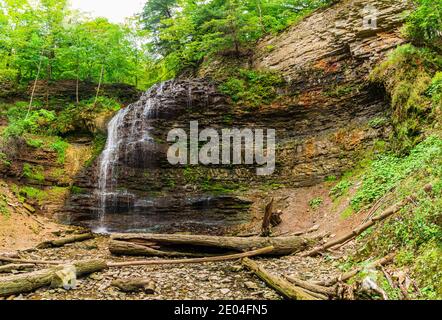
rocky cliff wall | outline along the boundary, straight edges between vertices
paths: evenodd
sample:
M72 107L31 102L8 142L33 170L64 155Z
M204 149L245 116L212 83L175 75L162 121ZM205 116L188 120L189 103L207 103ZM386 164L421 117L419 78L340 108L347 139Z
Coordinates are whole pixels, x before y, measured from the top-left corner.
M330 8L319 10L278 36L265 39L259 43L251 62L255 69L273 70L283 75L287 82L287 88L283 99L250 110L235 105L225 96L218 92L214 83L204 79L176 80L155 87L130 108L122 124L124 135L136 134L148 126L155 145L147 147L142 143L136 143L120 152L116 173L121 194L108 205L113 216L109 223L133 219L132 212L138 213L141 218L134 223L138 228L149 221L185 221L198 224L205 221L213 226L228 221L236 223L246 220L241 209L247 208L247 202L230 194L243 188L263 187L274 184L282 184L295 187L315 185L331 175L338 175L355 165L365 151L389 135L389 127L378 119L388 118L388 101L382 88L378 88L365 81L371 68L382 60L388 51L404 42L399 31L406 2L377 0L367 1L339 1ZM201 128L275 128L277 137L276 170L272 176L257 176L254 166L171 166L166 159L168 131L173 128L188 128L190 120L198 120ZM91 223L98 209L98 202L94 192L98 184L98 162L78 175L76 183L84 192L70 197L63 218L75 223ZM154 97L156 101L155 116L146 123L140 120L141 114L138 110ZM362 13L368 4L377 15ZM375 17L376 27L372 24Z

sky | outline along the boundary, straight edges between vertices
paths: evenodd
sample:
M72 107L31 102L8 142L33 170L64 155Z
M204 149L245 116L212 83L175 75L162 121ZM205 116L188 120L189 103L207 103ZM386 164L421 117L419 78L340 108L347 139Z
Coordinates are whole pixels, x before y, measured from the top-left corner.
M141 12L142 9L146 0L70 0L72 8L81 10L82 11L88 13L93 17L106 17L109 21L117 23L122 23L127 18L132 16L137 13Z

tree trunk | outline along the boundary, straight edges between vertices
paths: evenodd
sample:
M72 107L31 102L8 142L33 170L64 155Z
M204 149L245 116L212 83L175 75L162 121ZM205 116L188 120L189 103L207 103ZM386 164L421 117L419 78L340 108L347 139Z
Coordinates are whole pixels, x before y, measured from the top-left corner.
M34 83L33 88L31 94L30 101L27 113L25 118L27 119L29 115L30 111L32 107L33 100L36 88L40 73L42 64L42 58L40 58L40 62L39 63L36 77Z
M99 94L100 91L103 78L104 70L104 65L102 65L100 75L100 77L97 89L96 95L93 106L95 109L95 106L97 102Z
M33 291L37 289L51 284L58 271L62 270L67 266L57 266L50 268L41 270L30 273L9 276L0 278L0 296L8 296ZM80 276L96 272L101 271L107 268L107 263L103 260L90 260L88 261L78 261L73 263L76 269L76 275Z
M153 265L181 264L191 264L211 262L217 262L231 260L235 260L255 256L267 254L271 252L274 248L271 246L251 251L229 255L201 258L184 259L166 260L150 260L132 261L116 263L108 263L108 267L117 267Z
M90 233L84 233L86 234L81 234L55 240L46 241L41 243L37 246L38 249L42 249L54 247L61 247L67 244L77 242L89 240L94 238L94 235Z
M149 247L153 247L157 250L173 252L194 253L215 253L238 252L250 251L259 248L273 246L274 250L269 254L274 255L287 255L298 252L306 248L308 241L299 237L276 237L272 238L258 237L247 237L249 238L194 235L160 234L114 234L111 238L112 241L116 241L132 243ZM128 246L128 253L134 253L132 246ZM120 243L117 245L112 243L111 248L117 247L122 248ZM127 254L123 251L119 250L114 253L121 254Z
M264 268L252 260L245 258L242 262L245 267L246 267L254 273L270 287L275 290L284 297L291 300L319 300L303 290L291 284L287 281L280 277L270 273Z
M265 209L265 212L263 220L261 232L262 232L262 236L266 237L270 235L271 232L270 227L270 221L272 216L273 210L274 199L272 198L269 204L268 203Z
M34 268L35 265L33 264L6 264L8 265L0 266L0 273L9 273L15 271L19 271L28 270Z

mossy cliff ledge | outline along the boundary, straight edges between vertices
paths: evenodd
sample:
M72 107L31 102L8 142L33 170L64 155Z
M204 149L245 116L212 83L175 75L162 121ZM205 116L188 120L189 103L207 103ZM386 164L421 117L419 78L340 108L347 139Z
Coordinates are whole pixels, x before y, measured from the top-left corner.
M352 167L366 150L375 146L376 141L386 139L391 132L387 121L376 121L389 117L389 102L384 90L369 83L367 79L372 68L382 60L389 51L404 42L399 33L403 11L407 9L403 1L341 1L341 2L315 12L301 22L278 35L259 42L249 64L258 72L273 71L284 79L274 100L254 106L236 102L222 92L223 84L213 70L205 64L196 72L197 78L172 80L155 86L142 96L140 100L126 109L118 127L122 139L132 143L123 143L118 147L112 171L114 184L111 197L105 200L106 213L104 222L109 229L116 230L125 225L126 230L150 229L154 226L159 230L203 226L215 231L227 225L242 224L252 218L246 213L250 202L239 196L241 189L258 188L274 183L295 187L316 185L330 175L338 175ZM209 127L219 130L223 128L267 128L277 130L276 171L272 176L256 176L256 166L171 166L167 160L167 133L174 128L184 128L187 132L191 120L198 120L200 130ZM78 175L75 184L82 192L71 195L62 218L65 222L95 225L96 219L103 219L99 212L104 203L97 193L100 183L100 158ZM379 10L377 28L364 27L363 9L369 3ZM146 106L153 103L149 108L150 116L145 119ZM148 131L149 137L137 136Z

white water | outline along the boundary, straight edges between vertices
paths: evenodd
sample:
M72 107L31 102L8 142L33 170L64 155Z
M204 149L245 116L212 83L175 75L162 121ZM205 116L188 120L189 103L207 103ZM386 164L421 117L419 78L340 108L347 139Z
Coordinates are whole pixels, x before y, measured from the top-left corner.
M105 225L105 216L107 212L107 204L120 196L132 197L126 191L118 189L118 176L117 167L119 163L121 155L124 154L126 163L129 159L130 147L138 143L148 144L154 142L149 133L150 127L146 125L147 121L156 117L157 106L159 105L156 96L161 95L163 88L163 83L157 87L151 89L147 94L151 93L152 89L157 91L153 98L147 98L145 103L134 104L120 110L108 124L108 136L104 151L102 153L99 160L99 170L97 196L98 200L98 214L99 221L98 225L94 231L98 233L107 233L107 229ZM130 128L122 128L129 121L124 119L130 115L134 118L130 120ZM123 132L129 132L129 136L125 136Z

